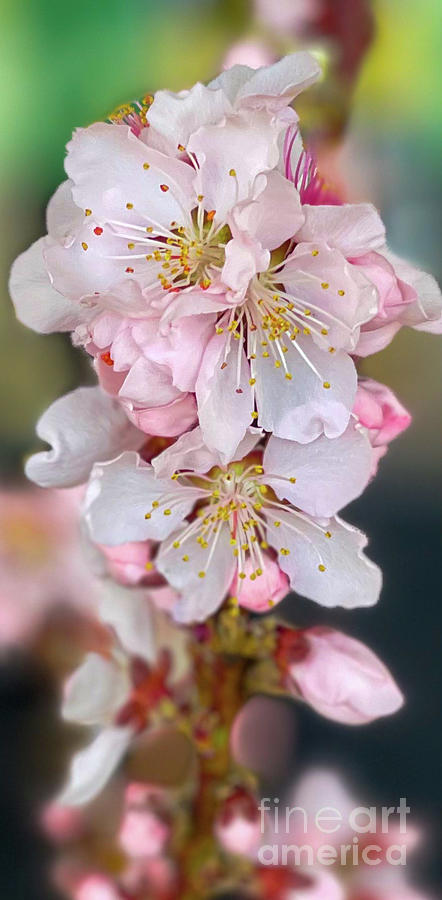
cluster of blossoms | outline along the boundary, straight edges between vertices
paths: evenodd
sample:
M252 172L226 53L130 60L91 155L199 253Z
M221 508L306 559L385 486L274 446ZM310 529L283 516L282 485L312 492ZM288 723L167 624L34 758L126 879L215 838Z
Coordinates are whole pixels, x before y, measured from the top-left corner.
M100 789L131 746L146 730L155 733L168 708L179 718L190 708L188 677L172 678L170 652L152 653L149 606L162 609L203 645L218 646L206 621L215 614L244 617L237 607L262 614L279 603L291 589L323 606L351 608L376 604L381 586L381 572L365 555L366 536L338 516L341 509L364 491L390 441L409 424L410 416L387 387L358 376L356 361L384 348L403 325L434 332L441 331L441 295L433 279L394 256L387 248L383 223L373 206L342 204L325 189L309 153L304 149L292 100L319 77L319 66L309 53L298 53L260 70L235 65L210 84L176 94L164 91L121 110L108 121L78 130L69 144L65 166L68 177L48 204L48 233L15 261L10 288L19 319L39 332L66 331L91 356L100 385L77 390L56 401L41 418L36 432L51 448L30 458L26 468L29 478L45 488L85 485L83 507L84 538L105 572L135 591L115 587L101 609L102 617L118 636L117 646L90 655L66 686L65 718L99 729L91 745L75 757L63 805L86 803ZM403 697L383 664L359 642L326 628L295 630L273 625L271 644L249 654L249 625L244 625L237 656L255 657L257 681L262 654L272 659L271 688L297 696L334 720L357 725L397 710ZM211 731L197 716L190 731L197 742ZM93 891L76 886L78 900L121 895ZM148 896L137 888L120 896Z

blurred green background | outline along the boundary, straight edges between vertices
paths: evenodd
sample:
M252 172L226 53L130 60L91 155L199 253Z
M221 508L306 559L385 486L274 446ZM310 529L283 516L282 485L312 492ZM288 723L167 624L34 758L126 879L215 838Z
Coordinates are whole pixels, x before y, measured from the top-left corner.
M2 123L0 131L0 269L0 350L3 389L0 400L0 470L5 481L20 479L24 457L36 447L35 420L54 398L91 378L89 364L64 335L37 336L16 322L7 291L8 270L14 257L44 232L44 209L51 194L63 177L64 147L74 128L104 117L120 103L161 87L179 89L215 76L230 43L249 33L250 13L249 0L171 0L166 4L144 0L79 0L73 5L54 0L0 0L2 27L0 34L0 84ZM415 416L411 429L392 447L376 481L347 515L371 535L371 554L385 570L385 586L380 605L372 610L333 613L296 600L297 622L333 624L367 641L391 667L407 696L407 707L395 718L361 730L338 728L306 710L299 711L299 761L336 761L377 790L383 805L405 795L420 818L428 819L437 808L438 761L442 752L434 723L440 711L436 688L439 651L436 622L441 587L438 530L440 520L436 488L440 465L440 345L434 336L403 330L388 349L364 362L364 371L389 384ZM442 195L440 168L441 114L440 0L374 0L375 38L362 66L340 160L354 197L374 201L386 220L391 248L440 276L439 223ZM6 783L20 783L22 792L34 791L39 775L27 752L30 714L39 717L40 692L34 693L34 673L16 676L5 668L1 690L11 717L4 733ZM16 887L17 873L14 868L3 894L9 898L48 898L47 889L31 888L34 870L23 871L24 885ZM10 833L9 855L41 852L23 836L23 818L18 805L17 822ZM312 92L303 107L318 103ZM434 857L430 874L436 879Z

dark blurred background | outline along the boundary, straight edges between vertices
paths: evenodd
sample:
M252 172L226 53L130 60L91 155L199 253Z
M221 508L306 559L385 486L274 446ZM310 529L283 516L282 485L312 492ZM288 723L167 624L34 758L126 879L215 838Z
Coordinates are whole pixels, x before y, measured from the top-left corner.
M24 457L35 448L34 425L41 412L58 396L91 378L87 363L63 335L37 336L17 323L7 295L7 275L13 258L44 232L44 210L49 197L63 176L64 146L74 128L104 117L120 103L161 87L179 89L215 75L230 44L250 33L250 4L244 0L170 0L166 5L146 0L79 0L73 5L50 0L2 0L0 83L2 122L0 141L1 241L0 350L3 390L0 402L1 475L3 484L20 484ZM332 623L369 643L389 665L407 696L407 706L393 718L356 730L328 723L307 709L299 710L296 771L313 762L332 764L353 780L362 803L394 804L405 795L417 822L429 828L417 861L421 883L437 886L437 817L440 804L440 605L442 583L440 561L440 350L435 336L403 331L386 351L364 362L364 371L390 385L415 417L411 429L392 446L376 480L346 516L370 534L370 553L383 569L386 583L379 606L368 611L330 613L298 599L285 601L297 623ZM372 4L376 33L361 68L347 129L339 149L331 141L323 155L333 171L344 173L353 199L373 199L386 221L391 248L440 276L438 221L442 198L439 164L442 121L438 88L441 82L440 0L378 0ZM0 669L2 799L6 814L1 847L0 896L12 900L48 900L52 896L45 880L49 850L32 825L33 810L58 785L64 763L64 736L57 720L57 689L34 655L3 651ZM327 65L328 43L313 42ZM314 117L305 101L307 131L315 128ZM286 45L310 46L308 38L292 39ZM308 99L314 109L314 91Z

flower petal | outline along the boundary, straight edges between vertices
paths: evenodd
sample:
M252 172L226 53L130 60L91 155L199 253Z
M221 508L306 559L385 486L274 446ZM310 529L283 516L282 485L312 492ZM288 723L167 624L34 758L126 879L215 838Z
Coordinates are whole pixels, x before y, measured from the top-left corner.
M246 235L242 234L227 243L225 253L225 261L222 272L222 281L232 292L234 297L238 299L244 299L249 284L254 275L267 269L270 262L270 252L262 249L261 245Z
M307 309L313 340L323 349L328 351L331 346L335 348L353 350L357 342L360 325L376 315L378 308L377 290L361 274L359 270L349 264L339 250L331 249L325 242L319 241L315 243L300 243L286 260L277 277L283 283L286 293L294 298L297 308L302 305Z
M47 238L41 238L32 245L14 261L11 271L9 289L14 305L17 317L24 325L40 333L49 333L55 331L70 331L92 316L92 311L87 310L63 296L52 287L44 260L43 252L47 242Z
M297 236L297 241L326 241L330 246L339 250L347 257L356 256L367 251L379 249L385 244L385 228L377 211L373 205L365 203L359 204L327 205L312 206L307 204L303 206L305 221Z
M72 189L73 183L68 179L61 183L50 200L46 212L47 229L50 237L64 246L68 246L71 242L84 222L84 210L80 209L74 202L72 195Z
M308 337L298 335L295 343L287 340L288 349L285 359L291 380L284 378L284 368L275 368L271 356L264 358L259 352L254 363L256 379L256 393L259 427L282 438L307 443L324 434L330 438L338 437L347 427L357 387L356 369L351 358L343 351L332 354L323 351ZM297 348L303 352L320 376L316 375ZM324 388L324 384L329 384L330 388Z
M263 463L267 478L266 482L281 499L286 499L293 505L314 516L328 517L333 515L362 493L369 480L372 462L372 450L370 442L366 434L352 424L342 435L331 440L323 435L308 444L300 444L271 436L266 447ZM282 476L288 480L281 480L275 476ZM292 484L290 478L296 479Z
M46 411L37 423L37 435L51 445L52 449L35 454L27 461L25 469L28 478L43 487L68 487L86 482L94 463L112 458L124 449L141 447L146 437L129 422L121 406L98 387L79 388L55 401Z
M209 88L221 88L236 107L245 107L277 109L290 103L299 93L318 79L321 71L318 63L310 53L302 51L287 56L270 66L265 66L258 69L252 69L246 66L234 66L224 72L216 79L210 83Z
M238 342L234 341L225 361L226 365L222 369L226 339L225 335L215 335L209 343L204 356L196 386L199 420L205 442L210 449L218 450L223 461L228 462L234 458L239 444L242 439L251 420L251 413L253 409L252 394L250 385L248 364L244 353Z
M122 759L128 748L133 736L132 728L115 726L102 730L89 746L75 754L72 761L68 782L61 794L57 797L57 802L64 806L76 806L85 804L98 794L107 782Z
M233 221L239 230L252 235L263 247L272 250L280 246L297 232L303 223L304 217L298 193L293 184L276 171L267 173L267 185L257 199L249 203L240 204L233 212Z
M73 197L78 206L91 209L94 216L103 222L116 220L127 225L147 225L152 219L161 226L168 228L172 220L185 224L194 201L193 181L195 169L181 161L171 158L148 147L134 135L130 128L123 125L97 123L85 129L78 129L67 147L68 153L65 164L66 171L73 182ZM167 185L168 191L162 190L160 185Z
M156 567L176 590L181 595L173 612L174 617L177 621L185 623L205 620L221 605L229 589L236 566L230 543L230 533L228 527L222 523L216 537L212 537L208 548L203 548L193 537L178 547L173 547L171 539L161 547L156 560ZM180 532L176 532L173 536L176 542L180 540ZM209 557L215 540L216 545L208 563ZM199 572L205 572L205 577L200 577ZM183 561L183 555L189 558Z
M140 657L149 663L153 663L156 658L156 648L151 611L149 605L147 590L125 588L108 580L104 586L99 612L101 620L114 629L124 649L132 656Z
M138 408L129 403L125 404L128 417L140 430L147 434L152 434L162 437L174 437L195 425L197 418L197 411L195 398L193 394L181 394L178 398L170 403L163 406L144 408Z
M214 466L220 463L219 455L215 451L211 451L205 444L200 426L198 426L191 431L184 434L173 444L153 459L152 463L156 476L162 478L170 477L178 470L188 470L203 474L209 471Z
M254 181L260 173L273 169L277 165L279 157L278 138L283 125L260 111L238 115L220 123L203 127L193 134L188 145L188 150L194 154L198 161L200 168L196 177L196 192L204 196L205 207L216 211L214 221L224 222L229 211L240 201L253 198L254 192L259 193ZM265 181L260 186L262 190L265 186Z
M337 518L329 520L323 527L305 517L290 515L282 511L278 512L279 527L269 524L267 541L280 553L281 546L289 550L288 554L279 554L279 564L289 577L293 590L329 608L340 606L348 609L373 605L377 601L381 586L381 574L379 568L366 557L362 552L367 543L365 535L357 529Z
M113 659L107 659L97 653L88 653L81 665L77 668L67 681L62 708L62 715L65 720L87 725L100 724L105 724L111 720L128 697L131 686L129 675L125 667L121 666Z
M433 333L442 333L442 295L438 284L433 276L413 266L406 261L401 259L387 250L383 252L387 259L393 266L398 277L415 291L417 297L416 301L404 305L399 316L401 323L425 331Z
M127 452L111 462L94 466L85 496L84 515L92 540L112 546L132 541L140 541L148 539L161 540L165 538L180 525L183 519L191 510L200 492L182 488L183 499L170 506L170 514L166 512L174 483L164 479L156 479L152 466L143 462L136 453ZM157 508L152 506L153 502L158 503Z
M148 146L157 146L159 150L175 156L182 152L178 149L179 145L185 147L191 135L204 125L215 123L227 115L233 112L230 102L222 90L213 90L200 83L196 83L190 90L175 93L165 90L157 91L149 111L149 128L147 139Z

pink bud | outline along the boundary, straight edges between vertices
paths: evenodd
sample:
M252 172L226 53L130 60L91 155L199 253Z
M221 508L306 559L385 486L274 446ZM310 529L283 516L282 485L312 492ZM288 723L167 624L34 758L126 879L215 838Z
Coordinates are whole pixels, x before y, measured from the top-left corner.
M277 562L269 556L265 555L261 575L256 575L256 564L252 563L249 556L244 564L243 569L246 576L243 580L235 576L230 589L232 596L237 598L240 606L255 612L268 612L269 608L280 602L290 590L288 578L281 570Z
M376 474L378 463L387 451L388 444L410 425L412 417L397 399L395 395L388 387L369 378L363 378L359 383L353 411L362 426L367 429L368 435L373 448L372 477Z
M363 724L397 711L403 705L403 696L387 668L372 651L359 641L331 628L317 626L293 634L302 636L303 653L296 652L291 659L287 641L284 651L288 685L294 693L311 705L317 712L331 719L347 724Z

